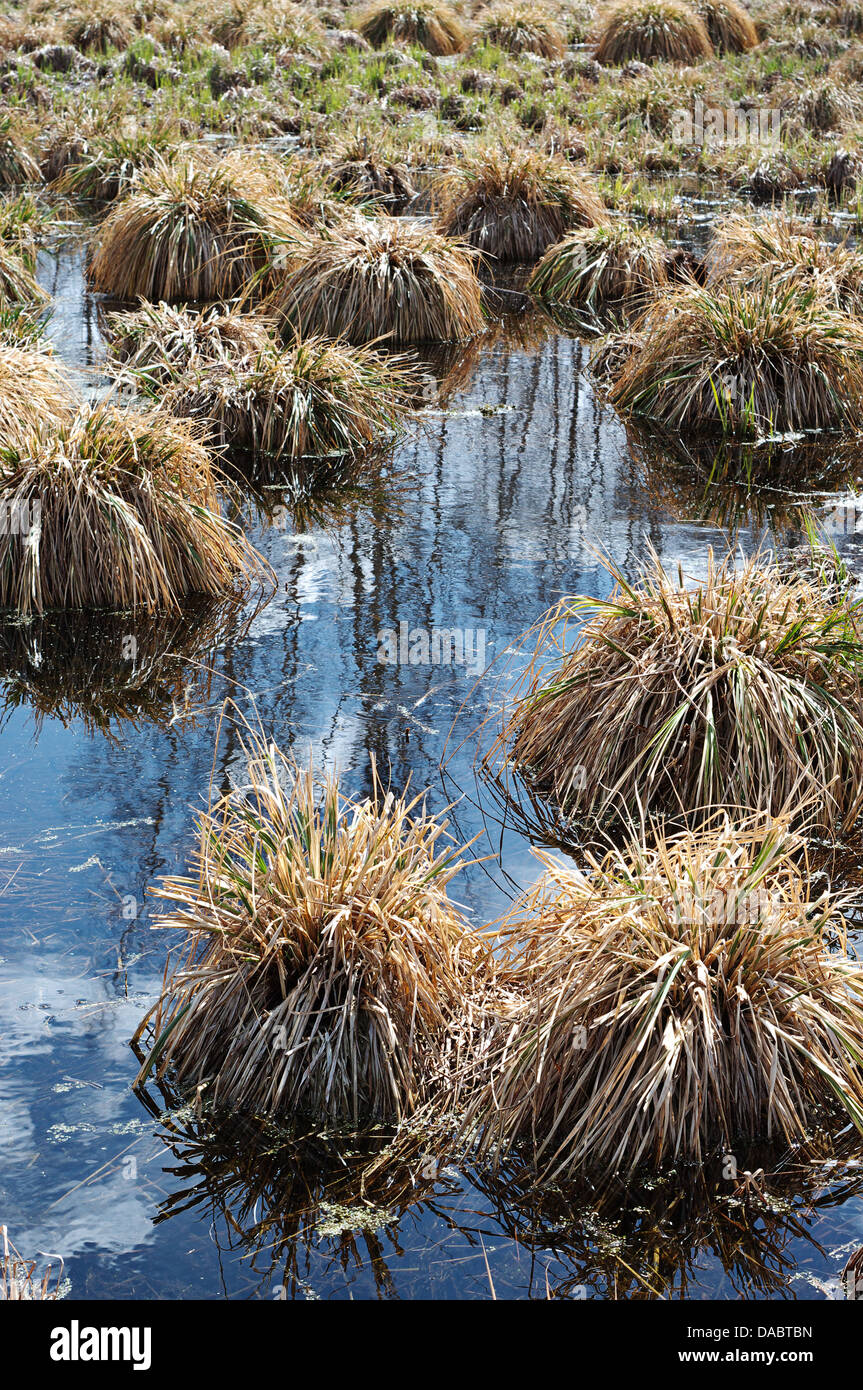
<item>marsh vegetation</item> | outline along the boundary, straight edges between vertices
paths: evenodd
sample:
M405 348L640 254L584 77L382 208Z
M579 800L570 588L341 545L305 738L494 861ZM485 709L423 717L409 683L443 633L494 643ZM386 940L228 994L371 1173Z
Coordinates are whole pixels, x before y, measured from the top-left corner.
M112 945L117 1009L138 1056L121 1080L124 1103L149 1105L194 1175L234 1223L296 1260L358 1221L371 1249L391 1205L403 1218L454 1171L512 1240L544 1245L555 1208L604 1296L687 1295L689 1257L713 1238L725 1293L792 1287L768 1262L788 1230L751 1181L719 1196L722 1155L752 1149L784 1204L821 1192L814 1171L863 1130L863 987L855 949L861 908L843 877L859 852L863 799L863 633L855 504L863 476L863 21L855 5L644 0L549 5L176 0L53 7L27 0L0 19L0 733L16 757L25 714L68 771L67 797L98 770L114 806L99 805L93 852L63 873L102 872L111 834L134 836L135 891L106 894L132 910ZM53 1285L4 1238L4 1296L49 1297ZM729 1239L729 1199L764 1221L747 1254ZM32 814L47 817L55 772L47 761ZM112 972L90 959L74 966L94 991ZM641 1192L643 1223L630 1220L627 1190ZM32 842L55 847L49 820ZM555 1266L561 1297L575 1279Z

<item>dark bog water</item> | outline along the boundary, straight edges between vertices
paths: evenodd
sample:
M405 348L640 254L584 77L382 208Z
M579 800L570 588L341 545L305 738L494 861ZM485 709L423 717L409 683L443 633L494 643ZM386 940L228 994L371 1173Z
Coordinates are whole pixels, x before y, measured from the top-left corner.
M609 587L595 548L634 571L651 544L695 573L726 533L699 519L699 492L668 480L661 461L634 459L620 421L595 398L584 344L523 319L459 366L444 404L397 452L368 496L333 506L300 532L287 511L272 525L250 504L249 531L279 577L277 596L228 637L200 626L143 633L132 672L123 656L124 623L101 620L75 631L50 625L31 638L7 631L0 652L7 707L0 735L2 934L0 941L0 1216L22 1253L57 1252L77 1297L274 1297L422 1297L555 1296L835 1297L846 1254L863 1241L863 1200L827 1166L815 1176L789 1169L766 1206L730 1205L690 1194L690 1176L672 1175L625 1208L595 1213L588 1202L549 1192L543 1202L487 1177L447 1171L407 1191L385 1188L361 1201L338 1159L327 1159L334 1186L287 1155L258 1154L248 1133L195 1147L194 1125L182 1113L161 1123L129 1089L138 1067L128 1042L160 984L168 940L152 930L148 889L161 874L182 870L211 775L216 724L222 699L233 694L285 747L339 769L350 793L368 791L370 754L396 785L428 786L435 808L468 792L454 814L460 837L471 838L497 813L474 784L471 747L456 748L445 786L437 769L455 717L463 731L485 715L488 695L467 665L386 664L377 659L382 629L470 629L490 663L563 591L601 594ZM476 921L491 920L539 872L526 840L491 821L476 851L501 857L467 872L459 895ZM58 300L51 332L63 355L98 385L98 318L83 294L77 250L44 259L43 278ZM853 554L858 513L850 491L815 499L826 528ZM752 545L779 500L778 540L795 540L794 499L771 494L754 530L741 529L741 544ZM225 727L216 760L217 784L240 775L236 731ZM135 672L173 650L156 693L141 699ZM109 732L92 725L107 706L138 709L135 724L117 714ZM209 690L195 663L216 668Z

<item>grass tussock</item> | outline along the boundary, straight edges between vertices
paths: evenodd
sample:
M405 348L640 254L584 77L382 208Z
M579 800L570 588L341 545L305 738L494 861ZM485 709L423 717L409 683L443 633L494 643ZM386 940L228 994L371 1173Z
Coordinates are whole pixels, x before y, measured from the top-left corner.
M326 229L293 250L290 265L267 305L302 336L319 335L361 344L387 338L389 345L470 339L483 329L480 285L469 248L417 223L386 217L357 219Z
M705 260L707 284L712 287L729 281L753 290L767 274L772 285L778 289L788 285L814 291L818 299L831 307L855 316L863 315L863 255L846 245L829 245L819 237L815 228L781 215L757 222L741 214L730 214L716 226Z
M44 338L44 326L38 317L34 316L33 306L5 303L0 298L0 344L35 351L42 355L50 355L50 346Z
M173 610L188 596L227 597L242 591L261 564L240 532L222 518L216 476L207 453L184 424L159 414L123 412L105 404L83 408L57 428L39 427L0 448L0 499L6 516L22 519L0 532L0 606L25 614L64 609Z
M624 221L619 221L609 225L580 229L549 248L528 281L528 290L548 306L595 309L602 305L639 301L668 285L671 255L665 243L649 230Z
M326 49L325 29L314 9L287 0L233 0L205 22L212 41L231 50L242 47L278 48L286 52L318 55Z
M0 198L0 242L7 249L15 252L31 272L35 270L38 247L44 242L55 211L45 207L32 192L22 192L18 194Z
M7 331L0 336L0 445L16 444L41 426L58 428L69 420L77 405L74 389L63 365L47 351L39 350L35 345L15 341Z
M388 0L378 0L359 15L356 24L357 31L376 49L390 42L403 43L417 46L436 56L447 56L461 52L467 45L467 33L457 14L450 8L433 0L413 0L408 6Z
M478 36L482 40L512 54L532 53L551 60L561 58L565 50L564 37L553 16L540 6L528 6L522 3L497 3L480 12L478 23Z
M143 171L152 167L160 158L170 162L181 142L178 127L173 121L164 119L146 125L119 121L120 129L110 128L90 136L81 135L77 122L69 130L61 126L53 134L45 154L43 169L59 193L89 202L106 203L113 202L130 192Z
M485 758L490 767L500 751L534 791L581 819L695 816L720 806L744 813L792 813L827 830L851 827L863 805L863 601L828 587L799 567L790 573L763 555L737 562L731 553L719 564L710 551L706 578L693 584L665 570L655 553L637 581L631 584L611 561L604 562L616 586L607 600L565 597L536 625L530 664L513 689L514 708L494 749Z
M755 47L759 41L755 25L746 9L734 0L696 0L694 8L705 24L711 42L718 53L743 53Z
M46 244L56 223L64 215L60 207L47 207L31 193L18 193L18 196L0 198L0 255L15 257L16 264L11 261L8 273L7 299L17 296L18 302L27 306L42 305L49 297L36 280L36 267L39 257L39 249ZM23 278L19 267L24 267L26 274Z
M14 253L31 273L36 269L38 249L45 242L56 213L53 208L48 208L31 192L26 191L17 194L0 198L0 244L6 251Z
M411 376L404 362L385 358L371 349L309 337L283 346L269 321L251 315L212 309L200 314L163 305L144 305L137 313L113 316L120 376L160 395L163 404L179 417L200 421L219 441L251 452L293 458L358 454L390 438L410 412Z
M807 131L822 134L842 130L849 124L858 120L861 114L861 101L855 83L822 80L801 88L793 83L781 105L782 117L789 135L801 135Z
M155 304L143 301L136 311L110 314L107 321L107 333L113 358L119 367L129 369L149 388L169 386L181 378L191 365L200 361L216 361L253 356L265 349L273 334L273 321L259 315L214 305L199 312L163 302Z
M209 301L234 297L260 278L284 253L284 243L298 233L289 208L274 189L266 168L248 154L244 163L234 156L215 163L205 155L191 152L171 160L155 155L152 165L140 172L131 193L112 208L97 230L88 268L92 288L121 300Z
M382 205L386 211L398 215L417 195L407 166L375 149L368 137L357 135L346 140L330 157L324 168L327 181L333 189L353 199Z
M443 1066L443 1050L450 1019L462 1009L470 978L486 956L446 892L463 863L442 822L427 811L422 797L385 790L372 767L372 794L358 801L344 796L334 775L320 779L293 764L260 735L247 748L246 790L219 798L203 817L191 876L167 880L157 892L177 905L160 922L190 933L177 968L168 967L162 998L142 1025L152 1027L152 1050L137 1082L142 1083L152 1069L187 1089L203 1088L218 1108L289 1118L297 1113L337 1125L399 1120L412 1112L432 1090Z
M0 120L0 189L16 189L28 184L37 184L41 182L41 173L38 163L25 142L18 137L8 119Z
M111 49L123 50L134 40L136 33L133 17L128 8L108 2L109 3L89 3L86 8L74 9L61 20L60 29L61 38L83 52L104 54Z
M499 1155L522 1143L542 1173L565 1179L590 1173L604 1182L648 1164L704 1159L743 1140L800 1141L825 1114L840 1115L863 1129L863 969L847 953L841 901L813 890L796 842L782 825L735 824L722 818L701 831L646 847L637 841L589 862L585 873L540 854L546 872L500 924L503 969L513 1000L485 1057L465 1124L480 1136L480 1152Z
M165 403L176 415L203 421L221 444L230 444L251 452L292 459L356 455L391 441L410 409L409 377L399 363L388 362L372 349L308 337L284 347L273 340L253 356L246 359L195 363L167 394Z
M501 261L534 263L547 249L574 227L603 225L609 218L598 192L563 159L530 149L510 150L486 148L464 155L439 179L434 191L434 205L443 234L463 238L480 251Z
M856 427L863 398L863 327L859 321L827 304L815 288L802 289L796 280L786 284L765 273L749 284L726 282L703 288L688 286L655 302L640 325L640 344L626 361L611 387L610 400L621 411L647 417L668 428L749 438L777 433Z
M40 307L46 303L48 297L45 292L39 285L32 271L18 252L0 241L0 306L5 307L12 305Z
M224 155L221 161L221 167L226 176L236 182L238 187L256 191L277 231L283 231L289 241L298 229L313 229L320 223L332 224L342 215L344 199L333 197L333 189L324 176L319 162L296 154L284 161L271 152L256 148L253 152L238 146Z
M660 60L689 65L713 56L713 48L705 22L697 11L679 0L623 0L609 11L600 21L600 33L595 55L598 61L607 66L619 66L633 60L645 62Z

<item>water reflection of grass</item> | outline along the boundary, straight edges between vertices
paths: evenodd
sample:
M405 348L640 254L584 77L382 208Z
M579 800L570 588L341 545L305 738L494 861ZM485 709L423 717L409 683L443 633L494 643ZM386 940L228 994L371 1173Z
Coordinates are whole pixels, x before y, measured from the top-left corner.
M354 1137L325 1132L290 1131L250 1117L236 1116L217 1126L207 1119L164 1121L159 1135L178 1162L168 1170L182 1184L162 1203L156 1219L157 1225L185 1212L205 1212L210 1220L222 1216L231 1242L250 1256L264 1278L278 1283L289 1298L306 1296L311 1252L321 1255L323 1268L316 1271L316 1279L331 1266L369 1268L379 1295L392 1296L396 1289L386 1262L386 1245L400 1249L400 1223L416 1217L441 1190L452 1189L452 1183L438 1178L434 1169L424 1178L420 1164L380 1163L390 1138L385 1131L359 1141Z
M401 513L404 495L411 486L411 475L394 463L391 447L386 446L353 459L303 459L290 464L260 456L252 457L234 451L225 461L226 472L237 485L239 497L235 519L240 520L244 509L248 509L256 523L300 533L317 529L332 530L340 527L362 510L393 519Z
M863 472L863 443L822 437L803 443L732 444L728 442L705 444L628 424L627 440L639 483L643 484L651 500L669 512L675 520L704 522L733 533L744 527L768 528L775 533L789 527L804 532L808 517L816 520L830 509L831 501L823 493L857 492Z
M176 1113L163 1121L158 1136L169 1152L176 1189L159 1205L157 1226L187 1213L222 1223L230 1248L246 1255L268 1297L302 1298L330 1292L335 1279L369 1275L379 1297L404 1297L415 1283L427 1290L434 1256L449 1261L449 1275L472 1262L479 1292L557 1299L587 1298L642 1299L720 1296L725 1284L739 1298L794 1297L801 1264L818 1271L811 1281L829 1293L839 1289L844 1255L831 1249L830 1214L861 1195L863 1173L848 1141L838 1155L809 1163L795 1152L761 1144L738 1149L733 1162L719 1154L704 1165L676 1165L599 1193L586 1183L539 1183L516 1159L497 1171L469 1161L458 1170L425 1151L395 1154L386 1131L364 1139L330 1133L289 1132L248 1117L233 1117L221 1124Z
M817 1226L824 1214L861 1195L863 1173L849 1141L840 1157L813 1163L764 1144L739 1147L733 1162L719 1154L704 1166L679 1164L598 1193L583 1184L538 1186L516 1168L490 1177L472 1169L471 1179L492 1202L494 1215L504 1230L534 1255L550 1250L564 1267L550 1291L552 1297L591 1297L638 1299L719 1296L723 1274L737 1298L794 1296L793 1282L802 1258L792 1245L801 1240L827 1265L824 1282L840 1277L841 1261L823 1247Z
M484 297L490 312L494 313L482 335L468 342L437 345L424 345L418 350L417 375L421 385L421 395L427 405L445 407L460 393L468 391L478 367L493 351L534 353L558 331L548 315L528 306L528 299L518 291L496 285L484 288Z
M66 724L80 720L89 732L112 733L120 723L168 725L179 717L193 718L196 707L209 699L212 666L221 645L241 624L236 606L202 602L185 606L179 614L149 618L110 612L61 612L24 619L9 618L0 625L0 721L5 721L15 708L31 708L38 728L47 717Z

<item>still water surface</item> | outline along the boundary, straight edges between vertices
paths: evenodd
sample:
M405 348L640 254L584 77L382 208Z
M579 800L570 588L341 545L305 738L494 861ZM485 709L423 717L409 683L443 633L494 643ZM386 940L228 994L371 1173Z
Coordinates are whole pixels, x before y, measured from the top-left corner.
M474 724L488 711L489 688L463 667L382 664L377 658L382 628L462 628L484 634L486 661L494 661L561 592L607 593L597 546L634 573L650 545L694 574L726 534L698 516L697 491L681 498L661 470L634 456L621 423L593 392L584 343L522 317L456 366L438 407L383 467L380 485L298 527L290 515L276 526L251 502L244 523L279 578L278 594L229 637L213 644L184 632L184 656L147 717L111 720L110 736L74 711L38 717L21 682L21 641L7 633L0 648L7 708L0 731L0 1103L0 1216L22 1253L58 1252L74 1297L365 1297L639 1297L834 1297L847 1253L863 1242L863 1202L851 1186L791 1179L766 1213L712 1205L690 1195L686 1175L675 1175L624 1211L597 1213L556 1193L539 1205L484 1177L447 1170L406 1197L393 1191L361 1203L344 1179L329 1194L276 1156L253 1163L248 1135L210 1146L202 1169L183 1116L160 1122L129 1089L138 1067L128 1041L159 988L169 939L150 928L154 908L146 893L160 875L182 871L212 771L215 730L222 698L233 694L285 747L339 769L350 793L368 792L370 754L395 783L427 788L437 809L465 790L454 817L462 839L488 830L476 853L500 852L499 862L473 867L461 883L460 898L476 922L491 920L539 872L526 841L510 829L502 836L474 781L470 748L455 751L445 786L438 767L453 721ZM50 335L89 389L98 390L102 350L97 309L84 292L79 248L43 257L42 279L56 298ZM124 624L97 623L42 647L40 678L95 691L104 664L126 672L119 651ZM846 492L816 499L819 515L842 549L854 556L858 510ZM225 728L214 771L219 786L242 777L236 733ZM785 513L774 529L778 542L800 539ZM194 661L216 668L211 683L196 680ZM766 514L756 530L741 529L741 544L755 544ZM279 1230L264 1220L273 1203L281 1213Z

